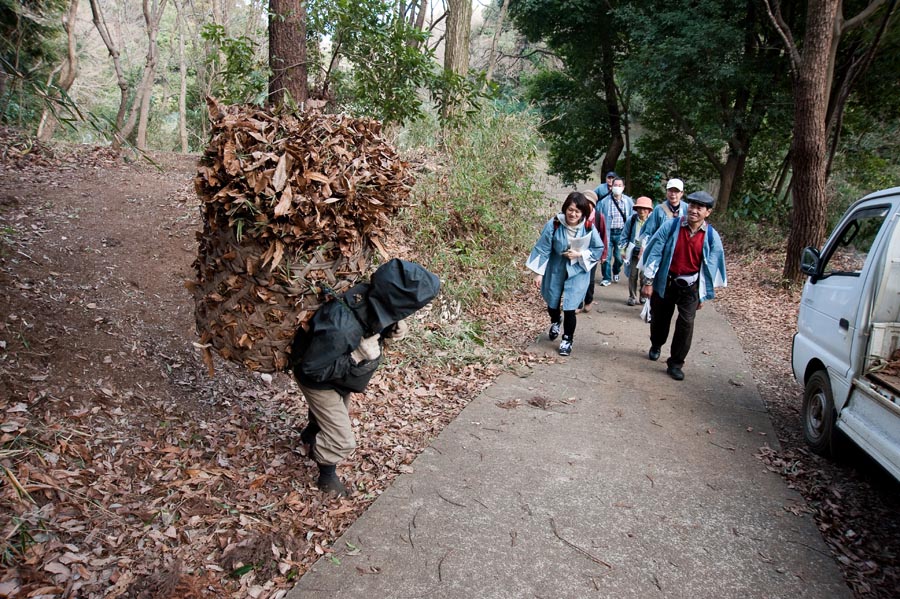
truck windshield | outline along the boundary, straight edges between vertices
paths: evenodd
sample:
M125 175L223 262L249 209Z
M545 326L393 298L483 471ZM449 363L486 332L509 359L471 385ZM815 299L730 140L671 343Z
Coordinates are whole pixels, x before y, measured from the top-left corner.
M882 227L889 212L889 206L868 208L856 212L844 226L832 247L823 269L823 276L838 275L857 275L862 272L867 257L878 234Z

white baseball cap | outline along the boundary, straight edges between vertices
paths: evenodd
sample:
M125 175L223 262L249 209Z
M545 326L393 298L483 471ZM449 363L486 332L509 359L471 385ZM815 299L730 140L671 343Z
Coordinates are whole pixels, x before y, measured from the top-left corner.
M666 189L676 188L680 191L684 191L684 184L682 180L675 178L668 180L666 185Z

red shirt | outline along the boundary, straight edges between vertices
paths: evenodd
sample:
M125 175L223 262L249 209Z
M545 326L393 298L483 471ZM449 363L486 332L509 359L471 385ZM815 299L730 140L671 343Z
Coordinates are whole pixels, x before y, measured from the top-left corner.
M683 224L680 228L668 274L672 276L692 275L699 272L702 259L702 252L705 236L705 232L702 228L692 235L690 228L687 224Z

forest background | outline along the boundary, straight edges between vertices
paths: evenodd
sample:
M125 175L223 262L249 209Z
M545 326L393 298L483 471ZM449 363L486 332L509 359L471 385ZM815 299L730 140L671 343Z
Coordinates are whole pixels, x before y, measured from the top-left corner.
M598 174L615 169L625 176L628 193L662 198L662 182L675 175L718 195L717 219L753 224L740 230L781 238L790 230L784 278L799 281L797 256L804 245L820 245L830 223L853 198L897 182L900 110L897 98L900 36L892 0L723 0L630 1L508 0L501 2L346 0L273 1L185 0L1 0L0 5L0 120L35 132L40 140L58 137L84 143L108 139L146 149L201 151L210 133L204 99L208 94L229 103L262 103L279 89L271 84L279 53L294 52L291 79L304 79L299 99L323 103L325 109L381 118L398 135L439 116L441 133L456 129L482 109L519 117L540 132L534 141L546 149L550 172L568 183L599 179ZM268 40L281 22L289 37Z
M705 188L719 198L713 217L739 267L729 262L730 283L722 301L748 352L760 347L760 387L787 450L771 463L817 507L819 523L858 596L894 596L900 576L896 536L883 516L892 506L861 509L831 471L797 449L796 394L780 360L778 376L765 374L767 361L788 351L797 291L799 247L822 244L826 231L852 200L900 181L900 52L895 0L606 1L540 0L414 2L323 0L222 1L174 0L0 0L0 122L23 136L3 145L4 159L41 161L58 146L60 161L93 162L70 143L109 145L129 161L148 161L174 176L204 150L210 138L205 96L231 103L269 103L374 117L386 123L384 131L417 169L412 200L398 220L424 262L445 279L448 302L439 309L459 322L411 341L391 373L397 379L403 366L426 354L433 371L470 375L452 408L459 409L487 378L471 365L495 363L504 337L520 344L535 324L522 293L522 263L541 223L557 206L547 206L546 172L572 187L594 187L608 169L624 174L630 194L662 199L666 179L681 176L690 190ZM378 480L362 479L371 491L350 508L327 512L304 484L297 505L319 516L308 528L303 559L276 574L225 559L223 567L240 591L264 581L284 590L317 555L330 554L341 529L415 456L412 450L399 465L375 426L366 433L367 459L379 462ZM64 538L45 513L15 505L3 556L4 567L26 564L49 531ZM6 474L33 470L49 425L31 422L28 435L13 429L1 453ZM10 218L0 230L0 261L13 278L30 266L19 261L35 228ZM35 348L34 335L22 323L21 342L11 335L0 345L0 383L16 391L15 372ZM236 388L252 387L263 407L240 416L285 422L278 397L234 369ZM173 349L166 377L198 365ZM145 581L164 558L146 549L139 559ZM32 282L23 281L9 297L22 294L19 316L25 314ZM26 207L35 219L53 216L44 202ZM409 441L404 446L422 448L438 425ZM74 416L53 412L66 429L82 415L73 405ZM28 393L42 400L42 379L31 378ZM135 534L164 525L141 517ZM107 563L99 565L95 583L110 582ZM203 547L216 555L229 552L216 539ZM277 450L259 433L260 456ZM166 418L164 425L180 430L188 419ZM424 401L421 381L407 395ZM214 397L229 397L228 386L220 382ZM428 420L410 417L404 432ZM49 550L40 564L57 568ZM172 502L167 490L153 501ZM377 407L381 390L366 399ZM764 313L768 322L746 320Z

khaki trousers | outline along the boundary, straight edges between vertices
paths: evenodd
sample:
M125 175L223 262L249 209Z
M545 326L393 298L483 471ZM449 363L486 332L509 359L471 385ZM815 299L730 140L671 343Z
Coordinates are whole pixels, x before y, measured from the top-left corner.
M306 399L310 410L318 422L320 429L316 437L315 448L313 452L313 458L317 463L325 465L335 465L350 455L356 447L356 444L348 411L350 399L349 395L343 396L337 391L330 389L313 389L300 384L299 386Z

